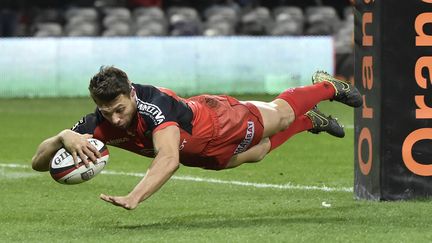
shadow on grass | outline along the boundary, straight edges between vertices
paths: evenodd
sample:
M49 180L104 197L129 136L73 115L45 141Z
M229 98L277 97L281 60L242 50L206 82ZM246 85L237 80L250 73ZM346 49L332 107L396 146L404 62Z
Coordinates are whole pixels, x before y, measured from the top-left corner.
M351 219L336 216L334 212L330 214L324 213L324 214L317 212L319 211L328 210L326 209L318 208L316 209L312 209L294 210L282 212L280 211L251 213L246 215L228 214L211 214L193 214L185 216L176 216L165 218L162 222L122 225L110 225L110 227L127 230L171 230L174 228L178 230L185 229L226 229L245 228L268 227L278 227L291 224L342 224ZM345 210L341 206L336 210ZM345 208L349 210L350 206Z
M197 218L193 220L184 221L174 220L167 222L161 222L148 224L134 225L128 225L118 226L117 229L138 230L171 230L174 228L178 230L185 229L218 229L227 228L231 229L240 228L248 228L282 226L292 224L306 224L339 223L343 223L345 220L341 218L307 218L292 217L286 216L287 217L271 218L245 218L231 217L215 219L201 218Z

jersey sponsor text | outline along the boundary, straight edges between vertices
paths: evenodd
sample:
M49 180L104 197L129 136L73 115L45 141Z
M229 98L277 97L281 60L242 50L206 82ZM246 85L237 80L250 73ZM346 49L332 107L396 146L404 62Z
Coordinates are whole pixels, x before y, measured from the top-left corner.
M143 101L138 99L137 106L139 113L145 115L149 116L153 121L154 123L154 125L158 125L162 123L165 119L165 117L162 113L161 109L157 106L153 104L149 103Z
M250 145L253 139L255 131L254 126L254 122L250 121L248 121L247 126L248 124L245 137L242 141L237 147L234 153L235 154L237 154L246 151L246 150Z

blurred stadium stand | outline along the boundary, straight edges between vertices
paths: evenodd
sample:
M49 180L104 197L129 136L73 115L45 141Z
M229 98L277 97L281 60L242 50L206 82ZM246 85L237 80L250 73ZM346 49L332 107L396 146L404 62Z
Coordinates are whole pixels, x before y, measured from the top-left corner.
M334 37L337 63L337 69L345 69L345 73L350 74L353 70L346 70L352 58L352 49L353 16L349 0L209 0L62 0L1 0L0 5L0 37L31 37L96 36L142 36L231 36L236 35L259 36L290 36L313 35L329 35Z

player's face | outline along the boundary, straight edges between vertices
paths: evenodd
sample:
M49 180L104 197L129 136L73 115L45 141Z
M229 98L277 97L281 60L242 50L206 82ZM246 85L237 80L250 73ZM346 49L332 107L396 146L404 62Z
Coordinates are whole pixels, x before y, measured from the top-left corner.
M136 103L132 93L128 96L122 94L118 96L113 100L109 102L104 102L106 103L96 101L97 106L106 120L116 127L123 129L127 129L131 124L134 117L136 113Z

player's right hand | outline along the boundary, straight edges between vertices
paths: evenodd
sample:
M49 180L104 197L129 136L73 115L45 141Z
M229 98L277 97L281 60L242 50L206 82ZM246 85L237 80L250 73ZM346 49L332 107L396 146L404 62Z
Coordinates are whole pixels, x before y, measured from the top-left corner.
M101 157L100 153L87 139L92 137L91 133L82 135L71 130L64 130L59 134L64 147L67 151L71 153L76 167L78 167L78 156L88 169L90 161L96 163L97 159Z

